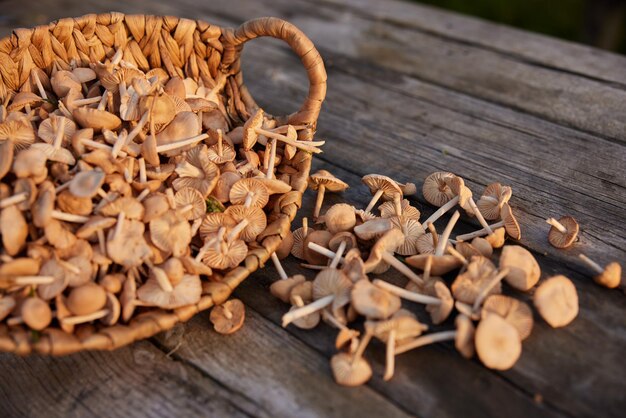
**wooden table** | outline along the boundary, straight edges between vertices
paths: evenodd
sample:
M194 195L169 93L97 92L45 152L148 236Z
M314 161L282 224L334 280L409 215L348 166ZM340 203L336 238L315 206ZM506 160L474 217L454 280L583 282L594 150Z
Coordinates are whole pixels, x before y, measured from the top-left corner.
M365 353L373 364L375 377L364 387L349 389L334 385L328 364L335 332L325 324L313 331L280 328L279 322L287 307L270 296L267 287L277 276L271 266L251 276L235 294L248 304L246 326L235 335L224 337L212 331L206 312L165 334L113 352L91 352L60 358L0 356L0 417L26 416L181 417L198 416L364 416L391 417L413 415L433 417L455 416L556 417L624 416L626 405L626 329L624 293L597 287L576 257L581 251L602 263L626 257L626 57L408 3L370 0L235 0L139 2L79 0L27 2L12 0L3 2L2 35L13 27L30 26L60 17L112 9L127 12L177 15L232 26L252 17L271 15L286 18L304 30L319 47L328 67L328 95L319 124L319 137L328 141L313 168L326 168L353 185L343 198L360 207L370 198L359 177L372 172L418 183L433 170L449 170L463 177L476 195L490 182L499 181L514 187L513 205L523 229L522 244L534 251L546 277L559 273L572 278L580 295L580 315L569 327L553 331L536 314L536 325L515 368L503 373L486 369L476 360L463 360L448 343L427 347L398 357L395 376L389 384L381 381L385 350L376 342ZM245 78L261 104L277 114L293 111L305 94L306 80L298 60L279 42L253 41L245 51ZM560 251L548 246L546 217L573 214L581 223L580 241L570 250ZM433 211L420 196L410 199L427 215ZM313 197L309 194L302 212L310 215ZM475 222L464 219L462 230L476 229ZM285 266L291 274L299 269L292 259Z

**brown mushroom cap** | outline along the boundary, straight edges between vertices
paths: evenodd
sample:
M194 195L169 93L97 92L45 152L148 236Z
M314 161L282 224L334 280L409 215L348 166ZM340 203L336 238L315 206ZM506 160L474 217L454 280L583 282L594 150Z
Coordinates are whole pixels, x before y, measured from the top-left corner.
M541 273L540 267L536 260L528 250L520 246L512 245L507 245L503 247L499 263L500 269L508 268L509 272L505 278L506 282L513 287L519 290L526 291L533 287L539 280Z
M17 304L14 297L9 295L4 296L0 297L0 321L2 321L9 315L10 315L13 310Z
M43 99L38 95L34 93L27 91L23 91L17 93L11 100L11 104L6 108L9 112L22 110L25 106L29 106L34 107L42 103Z
M435 256L431 254L419 254L405 258L406 263L416 268L423 270L425 267L429 256L432 257L431 275L440 276L458 268L461 266L461 262L454 256L447 254L439 256Z
M176 208L181 209L187 207L187 205L191 205L192 209L187 211L182 215L185 219L190 220L198 219L206 214L206 204L204 198L200 192L195 189L189 187L185 187L178 190L175 195Z
M198 118L194 112L181 112L174 115L174 110L172 110L172 114L173 120L160 132L156 136L156 142L157 146L165 145L188 138L191 138L201 133L201 127ZM191 149L195 146L193 145L189 145L165 152L164 155L171 156L180 155L181 152ZM211 158L207 148L206 157L210 160Z
M505 239L505 235L506 231L504 227L501 227L493 230L494 233L483 238L491 245L492 249L500 248L504 245Z
M144 211L144 215L142 220L144 223L148 223L166 213L170 208L167 198L164 194L157 193L149 195L142 203L145 209Z
M375 194L379 191L383 191L382 199L387 200L392 200L398 196L402 196L402 191L396 182L392 179L386 176L377 174L371 174L363 177L362 182L369 188L371 193Z
M276 250L276 254L279 259L280 260L284 259L289 256L292 249L294 243L294 239L292 231L287 231L284 235L280 245Z
M421 215L420 211L416 208L410 205L410 202L406 199L402 199L400 204L402 219L412 219L418 221ZM387 201L380 205L378 209L379 209L382 218L387 218L397 217L395 203L392 201Z
M493 314L489 314L480 321L476 330L475 339L475 347L479 358L484 365L489 368L499 370L506 370L512 368L519 358L522 350L521 340L518 332L514 326L510 324L498 315Z
M229 200L234 205L244 205L247 199L250 199L250 206L259 207L264 207L267 203L269 199L269 193L267 187L259 180L252 178L243 178L235 183L231 188L229 194Z
M259 234L264 231L267 226L267 219L265 214L261 208L252 206L253 207L246 207L239 205L234 205L228 207L224 213L235 221L236 225L245 220L247 221L247 225L243 229L239 235L241 240L248 242L254 241Z
M368 362L362 356L356 359L348 353L337 353L331 359L331 368L336 382L341 385L351 387L359 386L367 382L372 377L372 369Z
M325 190L333 192L340 192L346 190L349 186L349 185L336 177L326 170L319 170L315 173L310 175L308 181L309 187L313 190L318 190L320 186L324 186Z
M545 321L554 328L562 327L567 325L574 320L577 315L579 310L578 301L578 296L574 284L566 277L562 275L557 275L546 280L536 289L533 300L535 306Z
M123 266L129 268L141 265L151 254L150 248L143 237L145 226L142 222L131 220L126 220L120 234L115 234L116 228L109 229L106 246L108 255L114 262Z
M517 220L513 214L511 207L507 204L502 205L501 214L501 218L504 222L504 227L508 235L515 240L521 240L521 229ZM497 248L493 243L492 242L492 247Z
M191 187L197 189L204 196L208 196L215 186L220 174L219 167L209 160L206 145L201 144L196 146L187 152L185 162L178 164L175 170L179 177L174 180L172 184L176 190L186 187Z
M139 300L152 306L156 306L165 309L173 309L197 303L201 299L202 287L199 276L195 275L184 275L176 285L172 285L172 291L164 290L156 279L152 275L142 286L137 289L137 296Z
M158 218L152 220L149 225L151 242L160 249L167 252L171 252L173 256L180 257L186 253L188 246L192 239L190 226L186 219L173 210L170 210Z
M270 285L270 293L275 297L279 299L285 303L289 302L291 292L294 287L301 283L305 282L306 278L302 275L298 274L283 280L278 280Z
M246 257L248 251L248 247L243 240L236 239L219 245L216 247L211 245L202 258L202 262L212 268L221 270L231 268L240 264Z
M94 283L87 283L83 285L73 288L67 299L67 307L73 314L78 316L91 314L103 308L106 303L106 293L103 288Z
M245 318L245 308L243 303L238 299L231 299L220 305L215 306L210 313L210 320L213 324L215 331L221 334L231 334L242 328Z
M502 295L490 295L485 301L482 308L481 316L485 317L491 314L499 315L509 323L515 327L519 334L521 340L526 339L531 333L533 326L533 316L530 307L525 303L514 298Z
M451 200L455 195L448 184L446 182L447 179L454 177L454 174L447 172L434 172L425 179L422 189L423 197L432 205L439 207Z
M16 119L14 120L6 120L2 123L0 123L0 143L5 143L15 149L16 152L28 148L35 140L35 133L29 121L24 119Z
M259 108L256 113L249 118L245 123L243 127L243 135L242 144L244 149L249 150L256 144L258 137L256 130L257 129L262 127L264 118L264 114L263 109Z
M491 257L493 253L493 249L490 243L485 238L481 237L476 237L471 241L471 245L478 250L481 254L482 255L489 258Z
M388 231L392 229L393 225L389 218L375 218L354 227L353 232L361 239L367 241L380 236L384 234Z
M334 307L343 306L350 302L350 294L352 283L341 270L326 268L318 273L313 282L313 299L317 300L329 295L334 295L333 305Z
M85 171L77 173L70 182L69 190L75 197L90 198L95 196L104 182L106 175L103 171L97 170L93 170L89 171Z
M2 236L2 244L7 254L11 256L15 256L24 248L28 234L28 225L22 213L18 207L14 205L5 208L0 211L0 232Z
M604 267L603 272L597 275L593 278L596 283L605 287L610 288L615 288L619 286L621 282L622 269L620 264L616 262L612 262Z
M455 336L455 347L463 357L468 359L474 356L475 350L475 328L472 321L468 316L461 314L455 318L456 333Z
M400 255L407 256L418 254L418 239L425 234L424 229L418 220L402 216L400 217L392 217L390 218L394 228L401 230L404 236L404 239L400 245L396 248L395 252Z
M430 304L426 305L426 310L430 313L433 324L437 325L440 324L448 318L454 307L454 300L447 286L441 281L436 281L432 289L434 291L432 295L438 298L442 302L439 304Z
M488 220L494 220L499 218L502 206L508 202L512 195L512 189L508 186L503 186L499 183L492 183L487 186L480 198L476 203L484 218Z
M324 216L324 222L327 228L333 235L337 233L352 230L356 223L356 216L354 207L348 204L340 203L332 206L327 210Z
M493 263L488 259L484 257L478 257L474 256L468 265L466 271L458 275L451 287L451 289L455 299L468 304L473 304L480 293L490 280L496 269ZM497 283L488 293L488 295L501 293L501 284Z
M359 280L353 286L351 292L351 302L354 309L360 314L370 319L384 319L388 318L400 309L401 305L401 299L397 296L385 290L373 285L369 280Z
M572 245L576 241L579 230L579 223L571 216L564 216L557 220L561 225L565 227L566 232L562 232L557 228L553 226L549 229L548 238L550 244L559 249L566 248Z
M48 303L45 301L36 297L32 297L26 299L21 306L21 315L24 322L31 329L38 331L42 330L48 326L52 319L52 313Z
M63 133L61 139L61 146L67 146L76 132L76 124L72 120L62 116L52 115L39 125L38 132L38 136L44 141L49 144L54 144L57 135L61 130Z
M324 265L328 261L327 257L316 252L308 248L308 244L312 242L327 248L329 242L332 238L332 234L328 231L322 230L310 230L308 234L304 239L303 254L304 258L309 264L320 265Z
M98 132L104 129L112 130L116 130L120 127L122 122L120 118L114 114L104 110L99 110L94 108L84 107L79 107L74 110L73 115L72 115L77 123L83 128L91 128L95 131Z

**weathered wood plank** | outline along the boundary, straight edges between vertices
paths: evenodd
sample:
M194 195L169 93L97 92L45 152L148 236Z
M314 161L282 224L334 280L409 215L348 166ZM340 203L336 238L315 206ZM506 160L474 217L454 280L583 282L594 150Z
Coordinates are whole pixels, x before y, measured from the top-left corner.
M214 332L206 314L198 315L185 325L183 343L173 355L218 380L235 393L245 393L247 397L253 398L268 415L274 417L288 417L292 416L313 417L339 416L344 417L378 416L383 417L404 417L409 415L366 386L353 389L339 387L333 384L329 365L324 357L285 331L263 318L253 310L247 309L245 326L233 335L223 336ZM176 343L157 336L160 344L169 349L176 348ZM268 295L256 295L261 299Z
M241 395L224 388L218 383L190 367L169 358L149 342L141 342L114 352L102 352L84 353L61 358L34 356L23 358L9 354L0 354L3 377L0 381L0 417L74 417L83 416L106 417L122 417L231 416L238 417L267 415L245 395Z

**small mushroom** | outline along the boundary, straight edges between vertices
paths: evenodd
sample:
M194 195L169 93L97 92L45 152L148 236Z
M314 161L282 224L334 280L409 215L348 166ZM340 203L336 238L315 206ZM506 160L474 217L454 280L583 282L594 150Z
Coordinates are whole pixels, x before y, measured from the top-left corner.
M329 172L325 170L320 170L308 177L309 188L317 191L317 197L313 213L313 220L318 219L326 190L333 192L341 192L345 190L349 187L348 184L337 178Z
M401 308L401 301L399 297L379 287L373 285L367 279L362 279L355 283L351 291L351 303L355 310L360 314L370 319L387 319Z
M507 204L512 195L512 189L508 186L503 186L499 183L492 183L487 186L480 198L476 203L478 208L486 220L497 220L500 216L500 212L504 204Z
M548 234L548 239L551 245L557 248L561 249L569 247L576 241L579 230L579 224L572 216L564 216L557 220L553 218L549 218L545 221L552 226Z
M507 245L503 247L499 263L500 268L508 268L509 272L505 278L507 283L518 290L527 291L533 287L539 280L541 273L540 267L536 260L528 250L520 246Z
M291 254L295 257L301 259L305 259L304 250L304 243L309 231L308 226L308 220L305 216L302 220L302 227L299 228L293 231L293 237L294 241L291 250Z
M356 225L356 218L354 208L353 206L341 203L332 206L327 210L324 216L324 222L329 232L330 232L334 235L340 232L349 231Z
M150 306L156 306L165 309L173 309L197 303L200 299L202 291L202 286L199 276L189 274L182 277L177 283L173 283L163 268L153 267L148 279L142 286L137 289L137 298L142 302Z
M393 254L395 250L404 240L404 234L398 229L391 229L376 242L372 248L369 256L364 265L366 272L371 272L382 262L389 264L408 278L413 281L419 284L422 284L422 279L416 274L406 265L396 258Z
M612 262L608 264L603 268L584 254L580 254L579 258L597 274L593 278L596 283L607 288L616 288L620 285L622 272L621 265L617 262Z
M262 209L255 206L251 207L247 207L239 205L234 205L228 207L224 213L232 218L236 225L228 232L227 240L232 240L237 237L247 242L254 241L260 233L264 231L267 226L267 221L266 216Z
M73 288L68 297L67 298L66 305L72 314L79 316L91 314L103 308L106 303L106 291L101 287L94 283L87 283L80 286Z
M178 190L184 187L191 187L197 189L204 196L208 196L216 185L220 173L218 166L211 162L208 156L208 151L206 145L199 145L187 152L184 162L178 164L175 170L179 177L172 182L174 188Z
M487 286L493 276L496 269L493 263L487 258L478 256L474 256L468 265L466 271L458 275L452 285L451 289L455 299L464 303L473 305L483 289L489 288L485 295L501 293L501 286L499 281L493 286Z
M408 219L418 221L421 215L420 211L417 208L413 207L407 199L402 199L400 206L400 214L396 213L397 211L395 202L391 201L385 202L378 207L382 218L387 218L399 217L402 219Z
M253 178L243 178L235 183L231 188L229 194L229 199L232 205L242 205L245 207L249 207L253 206L262 208L266 205L269 199L269 193L267 187L260 181Z
M476 329L475 342L476 351L480 360L486 367L497 370L507 370L513 367L521 355L522 348L520 336L516 328L500 316L496 314L490 314L482 318Z
M243 127L244 131L242 144L245 149L251 149L256 143L260 135L281 141L288 145L313 153L321 153L322 151L315 146L324 145L324 141L319 141L315 142L311 141L297 141L287 136L270 131L262 128L264 118L264 114L263 110L259 108L255 114L246 121Z
M515 240L521 240L521 230L519 225L508 204L504 204L501 211L501 221L490 225L490 227L495 234L504 231L499 231L499 228L504 227L508 235ZM477 237L481 237L489 234L487 230L484 228L473 232L456 236L456 241L463 242ZM487 240L494 235L492 234L487 237ZM492 244L493 249L498 247Z
M398 216L401 211L402 190L395 181L388 177L376 174L371 174L363 177L362 181L370 190L370 192L374 195L364 210L366 212L370 212L381 197L385 200L390 200L394 202Z
M359 386L367 382L372 377L372 370L367 360L360 355L358 357L345 353L339 353L331 356L331 367L334 379L339 384L343 386L354 387Z
M191 205L191 210L186 210L182 217L188 220L194 220L200 218L206 214L206 204L204 198L200 192L195 189L189 187L185 187L178 190L175 195L176 208L181 209L186 208Z
M418 253L418 239L425 234L424 229L418 220L403 216L397 217L394 216L390 218L394 228L400 229L404 235L404 241L396 248L395 252L400 255L405 256L414 255Z
M321 230L314 230L308 233L304 241L303 255L305 260L310 264L321 265L326 263L326 257L330 258L334 257L334 253L330 252L327 248L329 242L333 236L329 231ZM333 255L323 254L316 250L313 250L311 244L315 244L319 247L314 247L318 249L320 247Z
M245 308L243 303L237 299L231 299L213 308L210 314L210 320L213 324L215 331L221 334L232 334L241 328L244 322L245 316Z
M365 241L367 241L383 235L393 228L393 224L389 218L376 218L367 221L355 226L353 230L356 236Z
M40 298L34 297L29 297L23 303L22 301L20 312L22 321L31 329L36 331L40 331L46 328L51 323L52 317L52 313L48 303Z
M270 285L270 293L285 303L289 302L291 291L294 287L306 281L306 279L303 275L297 274L287 278L286 273L285 276L281 276L281 279L276 281Z
M500 316L516 328L522 340L526 339L531 333L533 326L533 317L531 309L527 304L514 298L502 295L490 295L485 301L482 308L481 316L485 317L492 313Z
M552 327L555 328L566 326L578 315L579 308L578 303L578 296L574 284L566 277L562 275L558 275L547 279L537 288L534 294L533 299L534 304L544 320Z

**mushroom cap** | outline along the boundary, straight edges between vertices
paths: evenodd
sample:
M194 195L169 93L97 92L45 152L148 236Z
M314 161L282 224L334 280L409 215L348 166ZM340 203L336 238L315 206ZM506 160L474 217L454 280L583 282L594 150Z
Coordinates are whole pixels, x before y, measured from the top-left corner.
M446 181L448 179L455 177L451 172L435 172L427 176L422 187L422 192L426 201L435 206L440 207L452 199L455 195Z
M115 325L118 321L121 314L121 305L119 301L115 295L107 291L107 301L105 307L109 313L101 319L101 322L107 326L111 326Z
M504 244L506 236L505 235L506 231L504 227L499 227L501 228L494 229L492 234L483 238L491 245L492 249L501 248Z
M45 176L47 173L46 164L47 158L45 153L41 149L29 148L18 152L13 161L13 173L19 178L35 176L36 177Z
M518 331L510 324L498 315L493 314L489 314L480 321L476 330L475 341L476 351L481 362L488 368L499 370L506 370L512 368L519 358L522 350L521 340Z
M28 225L21 211L16 205L12 205L5 208L0 211L0 233L2 236L2 244L7 254L11 256L15 256L24 248L28 234Z
M431 254L435 253L436 246L433 237L432 233L425 233L416 238L416 248L418 253L424 255ZM441 235L437 234L438 239L441 239Z
M391 318L381 321L375 321L367 320L365 323L366 330L370 330L374 336L382 341L387 342L390 334L392 330L396 332L395 338L396 342L401 343L419 336L428 329L428 326L418 321L414 314L404 309L400 309L393 314Z
M92 282L73 288L67 297L66 304L67 308L71 311L71 313L78 316L91 314L103 308L106 303L106 292L103 288Z
M339 353L332 356L331 361L331 368L336 382L343 386L354 387L359 386L367 382L372 377L372 369L368 362L362 357L355 359L349 353Z
M344 262L342 268L343 271L346 275L353 283L358 281L362 279L368 279L365 270L364 263L357 248L353 248L348 251L344 257Z
M40 298L34 297L29 297L21 304L21 315L24 322L31 329L38 331L45 329L50 323L52 319L52 313L48 303Z
M38 137L50 145L54 143L58 131L63 130L62 140L61 142L62 146L68 146L72 138L76 132L76 124L70 119L63 116L52 115L46 119L39 125L38 132Z
M563 216L557 221L566 228L566 232L562 233L560 230L553 226L549 229L548 238L550 244L559 249L566 248L572 245L576 241L579 230L579 223L571 216Z
M58 250L68 249L76 243L76 237L65 223L51 218L44 227L44 234L50 244Z
M354 284L351 291L351 299L352 307L360 314L370 319L387 319L401 308L401 301L399 297L385 290L373 285L370 281L361 279Z
M573 283L566 277L562 275L558 275L547 279L536 289L533 299L534 304L542 317L548 324L554 328L562 327L567 325L574 320L577 315L579 310L578 297L576 289Z
M142 222L133 220L125 220L124 225L119 234L115 234L115 228L110 229L107 238L106 246L108 255L114 262L123 266L129 268L141 265L153 253L143 237L145 226Z
M146 171L146 175L149 180L157 180L162 182L166 180L171 176L175 169L175 164L161 164L158 166L148 167Z
M606 265L603 272L595 276L594 277L594 281L598 284L608 288L615 288L619 286L621 282L621 275L622 273L620 264L616 262L612 262Z
M238 299L230 299L222 304L214 307L211 311L209 319L213 324L215 331L221 334L231 334L242 328L245 318L245 305Z
M320 170L315 173L310 175L308 179L308 183L309 187L313 190L318 190L320 186L324 186L325 190L333 192L340 192L346 190L349 186L349 185L336 177L329 172L325 170Z
M166 196L163 194L159 193L149 195L142 203L145 209L144 210L143 222L148 223L153 220L161 216L165 213L170 209L169 203Z
M28 210L37 197L37 188L35 182L30 178L20 178L15 181L13 193L15 194L26 193L27 199L16 206L23 211Z
M313 282L313 299L317 300L329 295L334 295L335 297L333 304L338 306L342 306L350 302L350 294L352 283L341 270L326 268L318 273Z
M475 328L471 319L467 315L459 314L455 320L456 331L455 340L455 347L464 358L468 359L474 356L475 350L475 346L474 342L475 338Z
M252 178L243 178L232 185L229 194L229 199L232 205L244 205L249 193L251 197L250 206L258 207L262 208L266 205L269 199L269 195L267 187L259 180Z
M206 204L204 198L200 192L195 189L188 187L184 187L177 191L174 197L177 209L180 209L188 205L192 205L192 210L185 212L182 216L188 220L193 220L201 218L206 212Z
M156 141L158 146L170 144L174 142L193 137L201 133L201 126L197 116L194 112L181 112L174 115L174 110L172 110L172 114L173 118L165 128L156 135ZM184 151L194 148L196 145L191 144L184 147L180 147L170 151L164 152L164 155L171 156L179 155ZM210 159L208 148L205 155Z
M404 216L398 217L395 216L390 218L394 228L396 228L402 231L404 235L404 239L400 245L396 248L395 252L400 255L405 256L414 255L418 253L418 239L425 234L424 229L417 219L409 218L405 218Z
M238 224L245 219L248 223L247 224L240 233L240 239L246 242L254 241L259 234L264 231L267 226L267 219L265 214L261 208L252 206L253 207L246 207L239 205L235 205L228 207L224 213L229 216Z
M291 291L297 285L306 281L306 278L302 275L298 274L283 280L278 280L270 285L270 293L275 297L279 299L285 303L289 302Z
M200 261L196 261L194 257L188 256L184 256L179 258L184 267L186 272L193 275L197 275L212 276L212 269Z
M283 235L282 240L275 252L280 261L289 256L292 249L294 243L294 239L292 231L287 230Z
M482 256L483 254L475 247L471 244L467 242L457 242L455 246L456 251L460 253L464 258L469 259L474 256ZM490 250L492 250L491 246L487 243ZM486 256L489 257L491 256Z
M329 231L323 230L312 230L310 229L307 236L305 237L303 247L303 254L304 258L309 264L322 265L326 264L328 258L308 248L309 243L313 242L323 247L327 248L329 242L333 236ZM294 249L296 248L297 240L294 243ZM294 240L297 236L294 232Z
M489 241L482 237L476 237L471 241L471 245L478 250L481 254L482 255L488 258L490 258L491 257L493 253L493 249Z
M174 257L179 257L185 254L192 239L191 232L191 228L188 221L174 210L170 210L161 216L153 220L149 223L150 237L153 244L158 248L167 252L171 252Z
M390 218L375 218L358 225L353 228L353 232L361 239L367 241L380 236L384 234L393 228L393 225Z
M31 107L35 107L43 102L43 99L38 95L32 92L27 91L23 91L17 93L11 100L11 104L6 108L9 112L22 110L25 106L30 105Z
M230 191L233 185L242 178L240 174L236 172L223 172L223 169L214 188L211 193L220 203L225 203L230 201Z
M501 218L504 222L504 227L508 235L515 240L521 240L521 230L518 222L514 215L513 215L511 207L507 203L502 206L501 213ZM497 248L493 244L492 247Z
M202 262L214 269L222 270L234 267L240 264L247 257L248 248L243 240L236 239L219 246L216 249L214 246L210 246L208 250L202 258Z
M26 276L35 275L39 272L40 266L40 261L32 258L19 257L21 258L14 258L11 260L4 262L0 265L0 277L13 276Z
M293 237L294 241L291 250L291 255L299 259L305 259L304 249L304 242L306 237L304 234L304 228L300 227L293 231ZM310 230L311 232L314 230Z
M14 147L12 142L6 140L4 141L0 140L0 179L4 178L4 177L11 169L13 161L14 151ZM2 126L0 123L0 127Z
M79 107L74 110L72 115L77 123L83 128L91 128L95 131L98 132L104 129L113 130L120 128L122 122L120 118L114 114L104 110L99 110L95 108L85 107Z
M201 144L196 146L187 152L186 158L184 163L178 164L175 170L179 177L173 180L172 184L176 190L185 187L191 187L197 189L204 196L208 196L215 186L219 177L220 173L219 169L216 164L210 161L208 157L208 151L206 145ZM195 173L199 170L200 174Z
M98 281L98 283L103 289L109 293L116 294L122 290L122 285L126 277L121 273L116 273L112 274L106 274L103 278Z
M256 180L261 181L265 186L267 188L270 195L275 194L283 194L288 192L292 190L291 186L285 182L279 179L274 178L270 179L263 177L259 178L256 178Z
M468 265L466 271L458 275L451 287L455 299L468 304L473 304L483 288L488 284L496 270L495 265L487 258L478 256L474 256ZM501 293L501 284L497 283L488 293L488 295Z
M289 298L289 304L297 305L296 299L299 298L305 303L309 303L313 301L313 281L304 281L293 286L290 291Z
M332 237L328 243L328 248L332 251L336 251L339 247L342 241L346 243L345 250L346 252L352 249L356 249L358 254L361 254L358 250L358 245L357 240L355 235L350 232L339 232Z
M349 231L355 226L356 222L355 208L351 205L343 203L339 203L332 206L327 210L324 216L324 222L329 232L336 234L340 232Z
M435 256L431 254L418 254L405 258L405 262L411 266L423 270L426 265L428 257L432 257L431 275L440 276L458 268L461 266L461 262L454 256L447 254L439 256Z
M258 138L258 134L255 130L262 127L264 119L264 111L260 108L244 123L243 130L243 137L242 144L244 149L247 150L251 149L256 143Z
M369 188L371 193L374 194L381 190L383 191L382 198L384 200L392 200L398 196L402 196L402 191L396 182L392 179L386 176L377 174L370 174L362 177L362 182Z
M126 218L133 220L138 220L143 219L145 210L143 205L135 197L129 196L122 196L106 204L100 208L99 213L105 216L117 216L122 212L124 213Z
M482 308L481 316L485 317L491 314L499 315L509 323L515 327L519 334L521 340L525 340L531 333L533 326L533 317L531 309L527 304L514 298L503 295L490 295L484 302Z
M67 271L55 258L51 258L43 263L39 272L40 275L54 277L54 281L48 284L40 285L37 286L37 293L39 297L45 300L50 300L62 293L67 286L68 282Z
M469 204L469 201L472 197L472 193L470 189L466 187L463 179L459 176L453 175L454 176L448 177L444 180L448 185L455 196L458 196L459 200L458 203L470 216L474 216L474 212L472 208Z
M140 98L139 105L140 114L144 114L146 112L150 112L151 121L155 124L169 124L177 116L175 110L175 104L171 97L166 93L158 95L147 95Z
M67 263L75 268L76 271L71 270L68 268L66 273L68 282L68 286L73 287L81 286L90 281L92 276L92 265L90 260L83 256L79 255L80 256L75 256L68 259ZM87 247L91 250L90 246Z
M51 75L50 82L53 90L57 97L63 97L67 95L70 90L80 90L81 86L80 82L72 72L65 70L60 70Z
M426 310L430 313L433 324L437 325L440 324L448 318L454 307L454 300L447 286L441 281L435 281L433 288L434 294L432 295L438 298L442 302L439 304L430 304L426 305Z
M35 134L32 126L28 120L20 119L13 120L6 120L0 124L0 143L7 142L12 144L16 151L20 151L29 147L35 140Z
M404 242L404 235L401 230L395 228L386 232L381 238L377 240L373 247L371 248L369 256L364 265L366 272L371 272L383 261L382 257L383 253L393 253L400 244Z
M319 311L317 311L298 318L292 321L293 325L301 329L312 329L316 327L319 323L321 319L321 315ZM293 305L289 311L292 311L298 309L298 306Z
M503 186L499 183L492 183L487 186L480 198L476 203L477 206L484 218L488 220L497 220L500 216L500 211L503 205L508 202L512 195L512 189L508 186Z
M199 233L202 240L206 240L208 236L210 236L218 232L220 228L225 227L227 232L238 223L231 217L231 216L223 212L214 212L210 213L207 213L202 222L199 228Z
M76 232L76 238L87 239L94 235L97 231L106 229L112 227L116 222L116 218L97 216L92 216L86 223L82 224L80 228Z
M16 305L16 302L14 297L9 295L5 295L5 296L0 297L0 321L2 321L12 312Z
M142 286L137 289L137 298L145 303L165 309L175 309L181 307L198 303L201 297L202 289L200 278L196 275L184 275L178 283L169 291L163 290L156 279L151 276Z
M539 280L541 273L540 267L536 260L530 252L521 246L513 245L507 245L503 247L499 263L500 269L509 268L509 273L505 276L505 281L510 285L519 290L526 291L533 287Z
M91 170L89 171L83 171L76 174L71 181L69 187L69 191L75 196L83 198L90 198L96 195L104 182L106 175L102 170Z
M413 207L407 199L402 199L400 204L401 208L401 219L410 219L418 221L421 215L420 211L417 208ZM393 201L386 201L378 207L382 218L391 218L397 216L396 211L395 205Z

